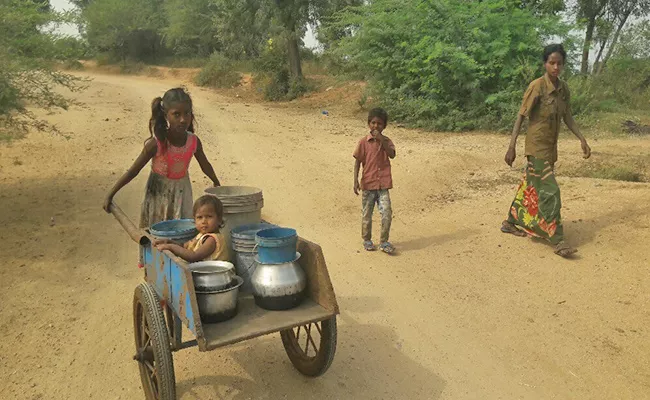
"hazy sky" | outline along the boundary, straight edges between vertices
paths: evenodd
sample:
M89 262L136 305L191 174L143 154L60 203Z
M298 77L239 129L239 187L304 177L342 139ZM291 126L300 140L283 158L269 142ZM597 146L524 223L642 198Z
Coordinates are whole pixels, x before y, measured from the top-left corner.
M50 0L50 4L52 5L54 9L62 11L72 9L75 7L67 0ZM317 48L319 44L310 28L309 28L304 38L305 46L309 48ZM61 26L57 31L63 34L70 35L78 35L77 27L75 25L67 24Z
M55 10L62 11L73 9L75 7L67 0L50 0L50 4ZM78 31L76 25L70 24L65 24L58 27L57 31L62 34L69 35L78 36Z

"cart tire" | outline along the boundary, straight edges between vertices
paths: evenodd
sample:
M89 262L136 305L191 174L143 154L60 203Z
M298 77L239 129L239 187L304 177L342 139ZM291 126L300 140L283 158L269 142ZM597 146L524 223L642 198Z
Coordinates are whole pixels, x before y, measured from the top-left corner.
M136 353L134 357L138 362L143 389L147 400L172 400L176 399L174 369L169 337L162 308L161 308L158 296L151 285L147 283L141 283L136 289L134 295L134 326Z
M329 368L333 360L336 351L337 339L337 331L336 316L326 320L282 331L280 333L285 350L294 367L302 374L311 377L317 377L323 375ZM312 331L320 335L320 340L313 340L312 335Z

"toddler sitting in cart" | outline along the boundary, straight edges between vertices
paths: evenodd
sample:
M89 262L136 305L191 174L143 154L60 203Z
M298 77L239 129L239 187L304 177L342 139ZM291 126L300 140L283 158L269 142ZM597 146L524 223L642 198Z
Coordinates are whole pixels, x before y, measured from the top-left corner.
M193 207L193 214L196 228L199 232L195 238L186 242L183 247L168 240L157 240L153 243L159 251L168 250L188 262L211 261L227 261L229 256L225 238L219 229L223 227L223 203L215 196L209 195L205 195L196 200Z

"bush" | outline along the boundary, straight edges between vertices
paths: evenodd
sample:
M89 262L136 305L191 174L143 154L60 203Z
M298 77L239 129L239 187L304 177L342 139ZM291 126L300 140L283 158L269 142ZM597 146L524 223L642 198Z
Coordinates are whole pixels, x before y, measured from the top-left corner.
M215 52L210 58L208 62L205 66L195 78L195 83L200 86L207 86L220 88L229 87L233 87L239 84L241 80L241 75L234 70L233 62L223 55Z
M110 53L112 58L116 58L120 61L130 60L148 63L156 63L169 52L163 44L162 28L166 25L164 10L160 2L141 0L103 0L101 1L88 1L82 8L82 15L85 27L85 37L91 46L101 52Z
M0 115L4 115L20 107L20 90L13 84L12 79L12 75L0 72Z
M73 71L77 71L84 70L84 66L80 61L76 60L68 60L63 62L62 66L64 70Z
M25 106L29 105L46 109L57 108L65 109L74 102L61 94L58 88L64 87L74 91L83 89L81 80L73 76L61 72L56 69L57 64L65 61L70 54L61 52L61 47L55 36L44 32L43 27L60 22L65 22L63 16L44 9L42 4L38 2L8 0L0 2L0 13L3 17L0 38L0 130L14 130L18 128L36 127L40 129L49 127L34 116Z
M615 100L619 104L629 108L638 109L650 109L650 73L650 58L641 59L627 58L610 59L603 73L595 78L600 100L611 99Z
M125 74L139 74L143 72L147 67L144 63L140 62L134 62L128 61L120 64L120 73Z
M270 78L264 86L264 96L266 100L273 101L280 101L285 99L289 91L290 87L290 74L288 69L284 68L270 75Z
M602 74L588 77L580 76L571 77L568 81L571 92L571 103L573 114L584 119L600 112L610 113L625 110L650 110L650 87L650 59L619 58L610 60Z
M482 128L510 128L527 84L542 73L541 52L546 41L555 35L564 37L569 30L558 18L537 16L517 2L506 0L463 1L447 0L430 1L414 0L375 0L364 6L353 8L343 14L339 22L341 26L354 26L357 34L343 39L333 53L337 56L342 69L357 68L364 73L378 103L390 109L395 118L420 126L443 130L464 130Z
M202 68L206 66L209 62L209 58L194 57L192 58L183 58L173 57L167 59L163 61L163 64L172 68Z
M271 101L283 101L292 100L297 98L314 89L305 78L295 78L291 76L287 63L287 54L285 46L277 47L271 44L265 50L255 63L254 68L256 72L255 80L263 83L265 99Z
M53 44L55 49L57 59L62 60L75 60L88 59L92 57L93 53L87 42L75 37L63 36L65 37L58 37L53 40Z
M109 53L99 53L95 58L95 60L97 64L97 66L103 66L112 64L116 63L120 60L119 59L115 57L113 57L113 55Z
M308 80L303 77L298 79L291 77L289 72L286 68L278 71L271 75L267 75L266 79L262 76L258 75L258 79L262 79L264 90L264 96L267 101L289 101L300 97L307 93L313 91L313 86Z

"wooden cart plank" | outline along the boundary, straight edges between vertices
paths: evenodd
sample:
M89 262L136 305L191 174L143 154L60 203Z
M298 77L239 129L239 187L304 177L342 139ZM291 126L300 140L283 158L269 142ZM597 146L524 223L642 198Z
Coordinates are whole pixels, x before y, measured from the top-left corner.
M206 347L199 350L206 351L238 342L287 329L298 326L327 319L336 314L324 308L310 299L305 299L301 305L291 310L279 311L270 311L262 309L256 306L252 295L244 295L239 298L239 312L232 320L214 324L202 324L206 342Z

